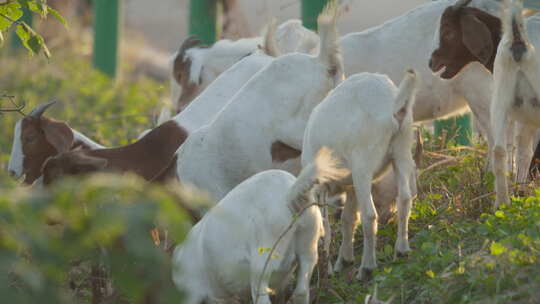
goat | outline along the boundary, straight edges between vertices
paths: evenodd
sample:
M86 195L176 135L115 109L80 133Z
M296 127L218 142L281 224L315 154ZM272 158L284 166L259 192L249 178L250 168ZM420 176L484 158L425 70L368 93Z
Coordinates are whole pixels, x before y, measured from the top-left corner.
M520 0L511 2L506 0L503 21L503 35L498 48L494 66L494 85L493 96L490 111L494 142L493 155L494 163L496 199L494 208L509 202L508 189L506 177L506 131L511 123L515 122L518 130L517 143L518 168L517 177L518 181L525 179L527 173L522 170L530 162L532 155L532 144L534 131L540 126L538 118L540 111L540 91L534 84L540 83L540 62L535 49L528 38L523 15L522 16L523 5Z
M151 180L166 167L175 156L175 152L187 137L187 132L179 125L174 121L169 121L154 129L139 140L132 144L121 147L98 149L79 151L67 151L48 159L44 164L41 170L43 175L43 184L46 186L64 175L74 175L101 170L107 170L119 172L132 172L140 176L146 180ZM102 161L95 160L100 158Z
M486 136L490 148L493 148L493 138L490 126L490 115L489 111L493 86L493 66L499 43L501 39L501 22L499 18L472 8L463 8L459 10L448 8L442 16L440 22L439 47L433 52L430 62L430 68L434 71L445 69L451 73L442 73L442 78L447 79L465 78L474 79L474 87L462 82L458 85L454 85L454 91L462 92L469 101L469 105L475 116L482 132ZM483 41L477 37L492 37L490 42L486 41L485 49L491 52L484 51L482 59L470 53L465 43L464 33L468 33L472 37L468 40ZM537 15L526 19L527 30L531 43L537 48L540 44L540 19ZM507 153L513 154L514 127L510 126L507 133ZM523 173L516 177L517 182L524 182L526 178L525 174L527 163L518 164L517 171ZM536 166L534 161L529 166L529 174L533 177ZM508 165L512 168L514 164L512 156L508 160ZM467 16L476 22L461 22ZM471 99L465 95L473 93L476 97ZM477 33L479 29L483 29L484 35ZM477 68L470 68L476 63ZM540 150L537 145L537 150L540 156ZM482 69L478 63L484 65ZM487 68L489 73L484 72Z
M336 20L337 16L335 8L326 10L318 19L321 36L321 51L317 57L299 53L288 54L277 58L250 79L232 98L212 122L192 133L178 151L177 174L182 183L190 183L208 192L217 202L228 192L242 181L256 173L269 169L285 168L294 175L298 173L300 151L305 125L312 110L343 77L341 59L337 42Z
M347 178L330 185L339 189L338 185L354 185L354 190L347 190L347 199L342 216L342 229L343 239L335 267L337 271L341 270L344 262L353 262L353 241L355 228L358 223L358 211L360 211L364 236L363 257L357 278L363 280L368 279L377 264L375 252L377 225L377 213L371 195L372 183L382 177L391 165L396 173L398 193L397 201L398 217L398 235L395 247L396 255L404 255L410 251L408 240L408 223L412 200L412 192L416 189L415 166L411 151L413 141L412 114L417 77L414 71L408 71L398 89L386 75L363 73L351 76L329 94L327 98L314 109L306 128L302 153L302 164L307 164L313 161L316 152L323 146L327 146L334 151L335 156L351 171Z
M368 72L386 74L396 83L402 79L406 70L411 67L418 73L419 85L417 92L417 101L414 108L414 121L419 122L437 119L461 113L466 110L467 100L458 94L440 94L435 88L452 92L452 88L441 87L440 79L432 73L428 66L428 62L433 49L433 44L438 22L442 13L450 6L458 9L468 4L471 0L441 0L426 3L401 16L391 20L381 25L361 32L348 34L342 37L340 41L342 47L346 77L361 72ZM499 8L499 4L492 0L479 0L472 3L476 6L490 12L496 12Z
M173 138L169 138L170 134L163 134L168 140L172 140L167 145L176 148L182 144L186 136L195 131L202 126L211 122L214 118L230 99L251 77L270 63L274 58L265 54L259 50L252 54L241 60L223 73L214 81L191 103L182 111L170 120L164 123L174 123L179 128L185 131L186 135L174 137L180 141L173 144ZM70 175L78 170L73 171L69 168L76 168L79 162L81 166L89 160L78 156L85 154L91 155L98 152L82 153L84 152L76 152L69 156L67 155L60 157L62 161L52 163L45 167L49 172L53 168L61 165L65 168L60 168L55 171L64 172L62 175ZM161 163L156 170L162 169L158 176L151 177L157 171L146 169L144 171L152 172L142 176L146 179L161 183L167 181L170 177L174 177L170 170L174 171L176 167L176 158L174 158L174 166L167 166L165 169ZM151 164L151 162L140 159L137 162L139 167L146 163ZM143 131L139 140L148 135L152 130ZM98 171L107 167L94 167L91 171ZM116 168L123 172L128 168ZM158 149L159 145L154 145L153 149ZM171 159L168 155L164 160ZM157 128L163 128L161 125Z
M273 23L268 27L264 36L233 41L229 40L220 40L210 47L201 45L199 40L189 37L185 40L179 50L173 57L172 61L171 96L175 113L180 112L181 108L187 105L195 98L213 81L221 74L241 59L253 53L263 45L263 49L267 54L275 57L274 50L279 50L283 53L288 53L293 51L310 52L317 45L316 35L296 22L285 22L276 29ZM274 42L273 34L278 38ZM293 37L298 39L289 39Z
M26 173L25 183L32 184L41 174L41 169L45 160L62 152L74 150L78 148L89 149L103 149L104 147L92 141L79 132L70 128L64 123L55 121L41 116L45 110L54 103L50 103L37 108L26 117L17 123L15 130L12 154L10 160L9 170L13 176L19 177ZM256 51L253 55L248 56L218 77L208 88L180 113L173 118L178 125L184 127L187 132L191 132L210 122L233 95L257 72L274 59L260 51ZM56 142L63 138L67 142L74 142L68 148L61 148ZM149 129L141 133L139 140L153 130ZM27 137L39 137L29 143ZM25 131L21 134L21 126ZM163 123L160 118L159 124ZM23 159L25 160L23 169ZM57 127L48 127L52 125Z
M175 249L173 255L173 280L178 288L187 294L186 304L198 304L204 301L230 303L233 298L247 299L250 295L254 303L270 303L269 293L272 288L279 294L283 292L296 265L298 265L296 287L293 294L293 303L309 304L309 284L313 269L318 260L317 244L319 239L324 233L319 207L314 205L310 190L317 184L323 184L330 180L342 178L346 171L339 168L328 149L321 149L312 163L304 168L298 178L283 170L270 170L259 173L242 182L231 191L194 226L184 242ZM270 258L266 271L265 262ZM270 250L276 242L275 251Z
M12 149L8 166L8 172L15 178L20 178L24 175L24 184L32 184L41 174L41 168L46 159L59 153L75 149L100 149L104 147L68 126L66 123L54 120L43 116L44 112L56 102L54 101L48 103L39 105L33 109L30 113L16 123L14 130Z

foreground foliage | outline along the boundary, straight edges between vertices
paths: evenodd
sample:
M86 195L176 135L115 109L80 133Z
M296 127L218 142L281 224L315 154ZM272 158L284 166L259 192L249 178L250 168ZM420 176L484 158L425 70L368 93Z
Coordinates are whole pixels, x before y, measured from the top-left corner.
M136 178L104 175L97 175L84 181L66 180L47 192L30 192L25 189L6 190L0 198L0 303L85 303L90 297L90 291L93 287L92 276L96 275L92 267L98 265L103 268L105 273L110 272L111 282L103 279L98 284L111 303L126 301L136 303L177 303L181 296L173 286L170 277L171 269L170 258L162 249L155 245L149 231L156 226L167 229L170 242L179 243L191 227L191 222L184 209L179 207L179 202L190 205L198 201L195 197L184 192L178 194L148 184ZM107 294L108 284L115 294Z
M3 45L5 33L13 27L17 37L25 48L27 49L30 55L42 52L48 59L51 55L50 52L42 36L32 28L29 24L22 20L25 17L32 18L24 15L31 15L35 14L42 18L46 18L50 15L63 24L67 26L66 20L61 16L59 12L47 5L47 0L7 0L0 2L0 47Z

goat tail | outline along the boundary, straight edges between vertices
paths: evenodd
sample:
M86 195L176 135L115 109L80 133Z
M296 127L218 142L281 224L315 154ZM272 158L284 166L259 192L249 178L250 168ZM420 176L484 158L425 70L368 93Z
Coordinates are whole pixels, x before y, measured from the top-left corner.
M336 0L331 0L327 5L323 11L318 17L317 22L319 30L320 40L320 51L318 57L319 61L326 67L334 79L334 86L337 86L344 78L343 60L339 44L339 37L337 29L338 7Z
M340 167L340 163L332 154L331 150L325 147L323 147L317 154L314 162L311 163L302 170L296 181L291 188L288 194L289 207L296 212L300 212L310 204L310 198L309 191L317 184L323 184L334 180L338 180L342 179L349 174L349 170Z
M399 87L394 106L394 117L401 123L405 118L409 116L412 118L412 108L414 104L415 100L415 93L417 85L417 74L413 69L409 69L400 84Z
M266 30L264 37L264 44L263 49L264 53L272 57L278 57L282 54L277 44L276 38L275 36L277 28L277 22L275 18L272 18L269 24L267 25Z

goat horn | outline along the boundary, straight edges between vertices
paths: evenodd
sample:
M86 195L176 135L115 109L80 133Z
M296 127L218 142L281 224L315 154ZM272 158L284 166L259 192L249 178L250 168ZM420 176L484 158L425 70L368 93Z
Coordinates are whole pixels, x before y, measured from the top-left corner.
M456 2L457 3L453 5L454 9L459 9L468 5L472 0L460 0Z
M54 100L49 102L48 103L39 105L32 110L28 115L29 116L36 118L40 118L45 111L51 106L55 104L58 101Z

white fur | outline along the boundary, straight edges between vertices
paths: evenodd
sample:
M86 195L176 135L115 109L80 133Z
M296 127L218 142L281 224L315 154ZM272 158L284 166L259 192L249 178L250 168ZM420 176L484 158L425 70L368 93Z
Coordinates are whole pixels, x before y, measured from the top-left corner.
M363 256L359 274L359 278L363 279L366 271L376 268L375 248L377 228L377 213L371 195L372 182L382 177L391 164L396 173L398 193L398 236L395 247L396 253L405 253L410 250L407 236L408 222L412 199L412 193L415 189L415 167L411 152L413 140L412 115L416 77L413 73L408 73L398 89L388 77L379 74L361 73L350 77L335 89L331 93L324 101L313 110L306 129L302 154L302 163L306 164L311 162L319 148L327 145L351 172L354 191L348 191L345 209L342 214L343 226L343 241L335 268L340 271L343 261L354 262L352 243L355 229L359 219L357 212L361 213L364 236ZM352 181L340 181L345 185Z
M274 58L266 55L258 50L256 53L245 58L240 61L223 73L191 103L182 111L173 118L178 124L186 129L190 133L211 122L220 111L229 101L234 94L240 90L251 77L268 65Z
M263 44L265 37L254 37L256 38L241 39L236 41L226 40L221 40L217 42L210 48L205 48L195 47L187 50L183 60L188 58L192 61L189 78L191 83L198 84L198 90L201 92L222 73L244 57L258 50ZM295 51L304 52L306 53L312 51L313 45L318 37L312 32L300 25L299 26L286 22L279 26L275 34L276 35L277 45L282 53L289 53ZM182 93L182 89L172 76L171 81L171 92L173 108L179 109L179 99ZM295 37L299 39L287 39L284 37ZM177 54L172 57L170 67ZM265 35L273 35L274 33L267 32Z
M23 169L24 153L23 155L21 136L22 128L21 126L22 120L19 120L16 124L14 130L12 149L8 166L8 172L14 176L12 177L19 178L23 175Z
M276 34L275 34L279 49L284 53L301 52L311 54L318 54L319 37L316 33L303 27L301 20L295 19L291 19L284 22L277 28Z
M254 304L259 290L258 303L270 304L269 292L271 288L280 294L288 284L296 264L298 266L296 285L293 295L293 303L309 304L310 278L318 258L317 245L319 238L324 234L320 210L316 205L306 209L313 201L309 193L316 183L323 183L329 180L342 177L344 172L336 168L336 164L327 151L322 151L313 164L308 165L297 178L285 171L271 170L259 173L241 183L230 192L197 223L182 244L175 249L173 256L173 280L179 289L187 292L186 304L199 304L205 300L212 303L230 303L237 299L247 300L250 296ZM278 244L265 273L263 268L273 246L303 208L305 210ZM262 277L261 284L259 289L259 281Z
M178 151L177 175L182 182L192 184L209 192L214 199L219 200L234 187L247 178L258 172L284 166L272 162L270 150L272 143L279 141L296 149L301 150L304 129L312 109L317 105L336 84L343 75L338 72L342 69L340 56L337 47L337 39L334 18L321 18L319 27L322 33L321 41L323 52L317 57L296 53L279 57L250 79L209 125L203 127L192 133ZM292 173L299 173L293 169L299 167L299 160L287 163L287 170ZM329 75L331 70L337 71L336 75Z
M509 202L508 189L506 177L506 145L507 131L515 122L517 126L517 149L518 165L517 180L523 182L526 178L528 165L532 157L532 147L534 131L540 127L540 105L536 104L532 100L536 99L537 104L540 99L540 89L537 85L540 81L540 60L533 44L531 44L521 12L523 7L521 1L506 1L508 6L505 12L503 20L503 35L497 51L494 68L494 84L493 97L491 105L491 123L494 140L493 157L496 180L495 185L497 196L494 208ZM512 31L512 19L516 20L527 50L520 62L515 62L510 49L514 39Z

